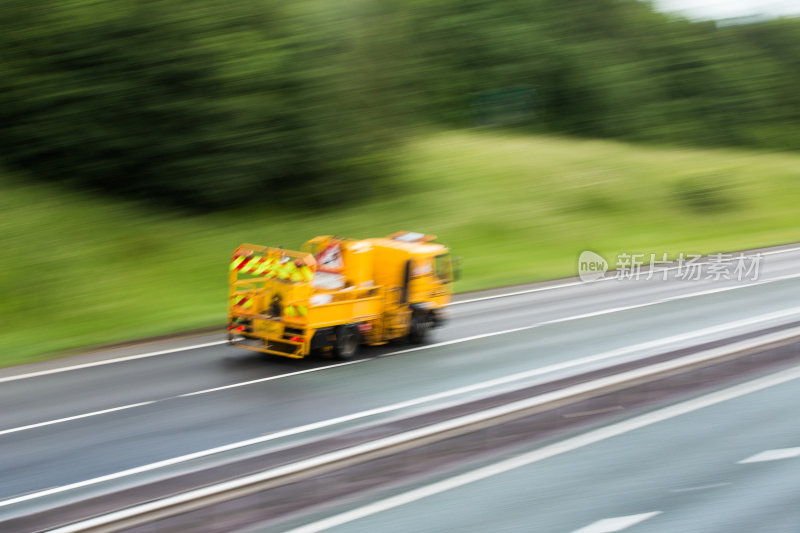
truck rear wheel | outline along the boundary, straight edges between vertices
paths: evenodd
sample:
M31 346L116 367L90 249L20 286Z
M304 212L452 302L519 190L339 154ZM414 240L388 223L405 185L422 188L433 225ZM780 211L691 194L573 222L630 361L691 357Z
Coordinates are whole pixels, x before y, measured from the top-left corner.
M413 344L422 344L428 341L429 333L432 323L432 317L427 313L412 313L410 328L408 338L409 342Z
M337 358L341 360L348 360L354 357L358 351L359 343L359 334L356 325L345 325L337 327L336 334L336 340L334 346L334 353Z

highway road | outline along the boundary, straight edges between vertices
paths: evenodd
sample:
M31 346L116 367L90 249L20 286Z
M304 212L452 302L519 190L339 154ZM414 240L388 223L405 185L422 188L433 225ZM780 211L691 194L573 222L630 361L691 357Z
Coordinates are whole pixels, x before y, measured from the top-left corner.
M441 532L532 531L546 533L597 533L619 531L658 533L792 533L800 531L800 421L793 408L800 405L800 366L753 382L763 389L754 391L752 386L740 385L663 408L547 445L515 450L513 454L431 481L394 490L377 498L368 498L273 528L252 528L250 532L288 531L292 533Z
M178 340L99 353L0 371L0 454L0 520L67 498L106 491L149 478L171 475L232 454L292 445L326 433L345 431L362 424L463 401L508 388L534 384L669 350L800 320L800 248L790 247L763 252L757 281L675 279L675 268L647 279L604 280L586 284L571 280L466 295L453 307L451 320L426 347L393 346L366 350L358 360L348 363L270 359L226 346L219 335Z

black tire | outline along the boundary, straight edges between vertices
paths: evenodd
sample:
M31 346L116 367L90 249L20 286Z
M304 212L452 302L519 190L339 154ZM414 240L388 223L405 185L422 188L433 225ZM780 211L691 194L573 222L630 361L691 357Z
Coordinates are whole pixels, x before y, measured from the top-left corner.
M413 344L422 344L427 342L432 323L430 315L427 313L414 313L412 315L408 338L409 342Z
M351 359L357 354L359 345L359 336L357 327L353 325L346 325L336 328L336 340L334 346L334 354L338 360L347 360Z

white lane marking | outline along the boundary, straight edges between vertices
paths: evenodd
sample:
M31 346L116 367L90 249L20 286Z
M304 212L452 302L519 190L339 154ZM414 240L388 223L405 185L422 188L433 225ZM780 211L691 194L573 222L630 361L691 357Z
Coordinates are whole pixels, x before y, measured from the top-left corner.
M648 413L582 434L509 459L474 470L348 511L293 529L283 533L316 533L384 511L522 467L645 427L768 388L800 378L800 366L773 374Z
M789 309L719 325L599 353L581 358L553 364L425 396L329 420L322 426L322 422L287 430L289 432L280 436L290 435L405 408L502 385L537 376L635 353L709 335L738 329L757 324L800 314L800 306ZM205 394L272 381L302 374L321 371L336 367L363 363L373 359L363 359L252 380L183 394L143 403L142 405ZM0 435L51 424L102 414L128 407L123 407L60 419L2 431ZM469 337L422 347L427 348L457 343L529 329L541 324ZM394 353L389 355L420 349L414 348ZM253 443L249 441L244 441L246 446Z
M769 278L747 282L746 284L732 286L728 287L714 288L701 291L674 296L657 300L644 304L635 304L625 307L616 308L616 310L621 310L640 307L644 305L648 305L681 299L688 298L749 287L756 286L767 283L797 278L800 274L791 274L773 278ZM470 303L478 301L512 296L549 289L547 287L537 289L531 289L531 290L473 299L456 302L452 302L450 306L462 303ZM595 283L606 280L608 278L603 278L589 282L577 282L573 284L564 284L554 288L591 283ZM561 320L570 320L587 316L595 316L592 314L586 315L577 315L574 317L567 317ZM598 312L603 314L604 310Z
M670 492L676 493L700 491L723 487L724 486L728 486L732 484L731 482L723 482L719 483L699 486L690 487L675 489L671 489Z
M778 254L791 252L800 251L800 247L795 247L791 248L781 249L775 250L771 250L767 249L766 251L756 252L756 254L765 255L774 255Z
M574 533L612 533L621 531L655 516L662 513L660 511L651 512L605 519L598 521L574 531Z
M552 290L596 283L606 281L619 280L615 277L607 277L587 282L581 281L574 281L534 288L502 294L479 297L451 302L451 306L482 301L528 294ZM749 255L745 254L746 259L758 256L772 255L800 251L800 246L794 248L754 253ZM681 268L681 266L672 266L659 269L654 269L652 272L653 276ZM694 266L711 264L711 262L694 263ZM739 256L722 261L722 262L738 260ZM649 269L646 273L650 274Z
M752 282L746 285L740 285L706 290L697 293L683 294L642 303L606 309L555 319L549 320L526 326L482 334L421 346L399 350L379 356L384 357L424 350L489 337L545 326L625 311L659 305L665 303L689 299L694 297L731 291L791 279L800 278L800 273Z
M5 377L0 378L0 383L31 378L87 368L146 358L225 344L226 340L211 342L123 357L64 367ZM520 291L470 299L456 302L451 302L450 306L480 301L514 296L584 284L584 282L577 281L543 287L539 287ZM762 255L772 255L800 251L800 247L787 249L758 252ZM798 276L785 276L777 278L772 278L732 288L739 288L756 285L761 283L792 278ZM659 273L665 270L671 270L679 267L669 267L661 270L654 270L654 273ZM602 278L591 283L612 280L616 278ZM691 298L692 294L688 294L683 296ZM705 294L705 291L697 294Z
M757 462L761 462L779 460L800 457L800 447L795 448L775 449L761 452L738 462L738 464L743 464Z
M800 278L800 273L748 283L748 285L740 285L729 287L725 287L710 289L694 293L673 296L639 304L633 304L605 310L600 310L572 316L549 320L536 325L546 325L566 322L618 312L652 306L670 302L702 296L720 293L763 284L792 279Z
M157 403L159 400L153 400L121 406L63 418L12 428L4 430L0 430L0 435L8 434L60 423L96 416L119 411L140 407Z
M122 362L158 356L184 351L216 346L227 343L227 340L223 340L182 347L146 353L87 363L64 367L5 377L0 378L0 383L25 379L43 376L76 370Z
M223 452L229 451L248 446L331 426L337 424L420 404L429 401L442 398L467 391L475 390L510 380L510 376L501 378L452 390L373 409L284 430L258 437L149 464L71 484L22 495L0 502L1 507L36 499L42 497L150 471ZM532 375L546 371L546 367L526 372L521 374ZM556 365L551 365L551 368L572 366L575 362L566 362ZM608 356L608 354L599 354L595 359L599 356Z
M448 305L454 306L471 303L521 295L529 294L557 289L566 288L581 285L585 285L609 280L614 278L600 278L600 279L588 282L576 281L534 288L508 293L487 296L455 301L453 301Z
M242 382L202 390L183 394L173 397L164 399L188 397L215 392L228 389L246 386L304 374L326 370L335 367L339 367L367 362L372 359L363 359L359 360L344 362L298 371Z

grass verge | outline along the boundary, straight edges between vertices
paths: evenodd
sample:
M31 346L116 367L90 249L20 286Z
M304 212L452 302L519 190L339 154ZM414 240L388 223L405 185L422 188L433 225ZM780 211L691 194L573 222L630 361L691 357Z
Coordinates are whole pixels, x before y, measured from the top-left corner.
M577 256L587 248L612 259L619 253L711 253L800 241L796 209L800 196L800 155L732 150L685 150L645 147L612 142L469 131L422 136L403 149L399 191L366 204L337 211L302 213L274 206L266 193L262 208L244 208L223 213L187 217L46 186L0 177L3 252L0 256L0 318L4 324L0 344L0 365L5 366L51 357L84 346L126 340L224 323L228 256L241 241L297 248L305 239L322 233L368 238L406 229L438 234L463 259L463 278L455 287L461 291L575 275Z

